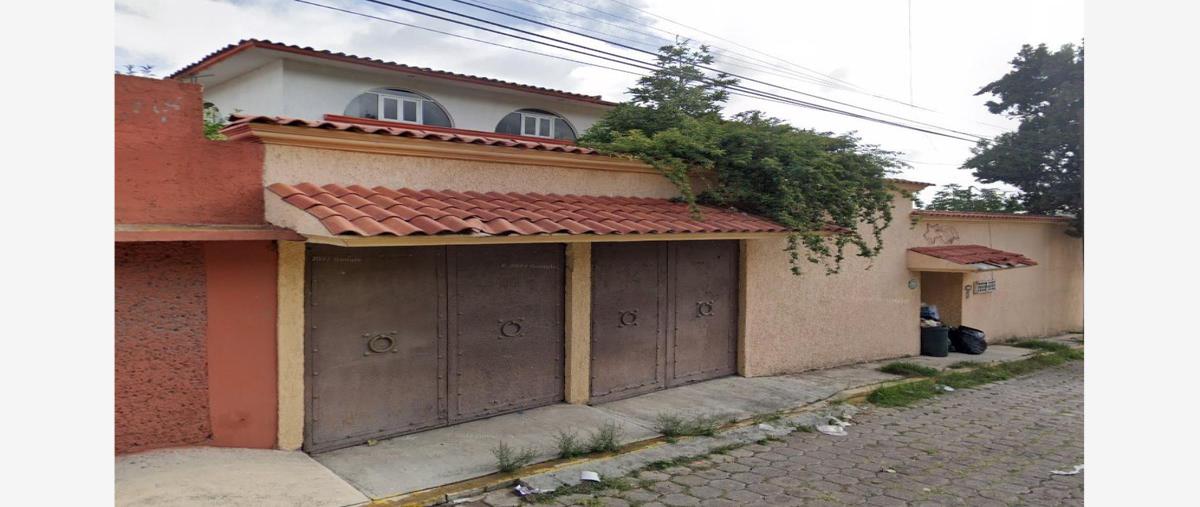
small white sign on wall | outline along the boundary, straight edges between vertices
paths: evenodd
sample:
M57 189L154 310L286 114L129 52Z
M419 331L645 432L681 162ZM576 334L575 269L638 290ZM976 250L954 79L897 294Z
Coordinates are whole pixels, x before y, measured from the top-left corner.
M986 294L994 292L996 289L996 280L988 280L986 281L978 281L974 282L973 292L976 294Z

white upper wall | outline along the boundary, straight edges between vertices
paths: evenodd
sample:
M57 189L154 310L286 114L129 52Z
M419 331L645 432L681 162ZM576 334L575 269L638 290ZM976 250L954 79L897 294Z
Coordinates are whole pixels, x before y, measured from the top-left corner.
M223 114L235 113L294 117L307 120L320 120L326 114L343 114L347 106L359 94L378 88L399 88L423 94L439 102L451 118L453 127L492 132L501 118L517 109L529 108L546 110L563 116L580 135L603 115L606 108L577 101L521 91L407 74L401 72L362 67L358 68L280 57L236 77L206 87L204 91L205 100L214 103Z

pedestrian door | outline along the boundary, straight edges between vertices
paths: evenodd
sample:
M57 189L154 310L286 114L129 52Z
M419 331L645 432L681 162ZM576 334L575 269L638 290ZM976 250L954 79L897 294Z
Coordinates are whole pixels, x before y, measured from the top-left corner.
M627 242L594 244L592 249L591 398L593 402L603 402L697 381L729 375L736 372L738 249L737 241L681 241L677 242Z
M316 452L561 401L563 392L563 251L561 245L348 248L310 244L307 263L306 404L305 450Z

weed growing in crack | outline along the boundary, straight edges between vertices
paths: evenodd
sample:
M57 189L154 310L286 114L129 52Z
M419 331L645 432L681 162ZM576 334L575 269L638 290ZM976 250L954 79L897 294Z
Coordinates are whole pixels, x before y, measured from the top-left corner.
M892 362L878 369L880 372L908 377L930 377L939 373L938 369L909 362Z
M492 451L500 471L506 473L510 473L531 463L536 456L536 450L529 448L524 448L519 451L508 446L505 442L501 441Z
M558 450L558 457L564 459L571 459L586 454L588 450L575 432L559 431L556 437L556 446Z
M603 424L596 432L592 433L588 443L588 450L591 452L616 452L619 448L619 440L621 432L620 428L614 423L610 421Z

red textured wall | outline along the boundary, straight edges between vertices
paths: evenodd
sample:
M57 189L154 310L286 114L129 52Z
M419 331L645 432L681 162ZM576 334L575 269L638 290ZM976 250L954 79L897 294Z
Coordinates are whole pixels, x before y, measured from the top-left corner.
M115 445L117 453L204 442L210 433L205 345L207 302L203 244L196 243L157 242L153 243L117 243L115 257Z
M253 143L210 141L203 137L201 86L177 81L117 75L115 79L115 222L122 224L264 224L262 182L263 146Z
M209 393L213 445L237 447L271 448L275 446L277 432L276 291L277 256L274 242L265 241L205 242L208 296L207 344Z

